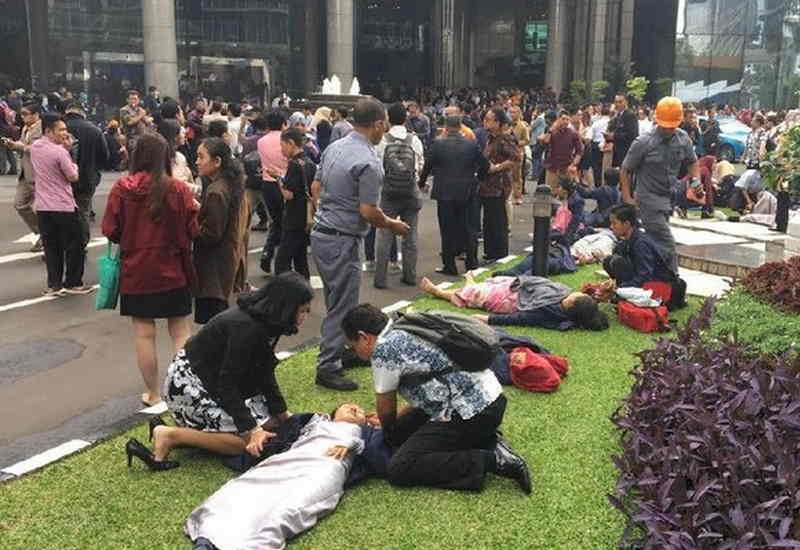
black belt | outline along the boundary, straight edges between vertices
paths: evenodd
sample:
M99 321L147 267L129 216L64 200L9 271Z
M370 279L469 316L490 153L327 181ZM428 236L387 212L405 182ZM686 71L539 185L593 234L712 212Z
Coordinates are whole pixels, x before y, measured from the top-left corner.
M317 232L328 235L341 236L356 238L361 238L361 235L359 235L342 232L341 231L317 224L312 228L312 232Z

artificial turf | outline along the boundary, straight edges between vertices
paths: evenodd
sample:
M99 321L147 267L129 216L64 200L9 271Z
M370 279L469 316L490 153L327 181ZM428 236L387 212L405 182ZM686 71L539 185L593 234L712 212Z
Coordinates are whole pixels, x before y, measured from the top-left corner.
M584 331L559 332L540 329L509 329L532 337L552 351L569 359L571 372L555 394L533 394L506 386L509 403L502 429L517 451L526 458L534 478L534 495L526 496L512 482L489 475L481 493L469 493L422 488L402 489L392 488L383 480L370 480L348 491L336 511L313 529L289 543L292 549L499 549L615 549L623 527L623 519L607 502L606 495L614 488L617 472L609 456L618 452L617 437L608 418L631 387L630 369L637 362L633 354L649 346L653 337L622 327L606 304L612 324L608 331L596 333ZM138 461L128 470L122 446L130 436L146 441L146 424L35 473L0 487L0 546L5 550L133 549L140 550L191 548L181 529L188 513L233 475L216 458L197 450L176 450L171 457L182 461L182 467L165 473L151 473ZM346 399L373 408L369 368L350 371L362 388L351 395L324 390L313 384L316 348L287 359L278 370L279 381L292 411L327 411ZM575 274L556 278L577 289L582 282L595 279L596 266L587 266ZM451 309L444 301L424 298L414 303L417 309ZM673 317L683 322L698 306L697 300Z

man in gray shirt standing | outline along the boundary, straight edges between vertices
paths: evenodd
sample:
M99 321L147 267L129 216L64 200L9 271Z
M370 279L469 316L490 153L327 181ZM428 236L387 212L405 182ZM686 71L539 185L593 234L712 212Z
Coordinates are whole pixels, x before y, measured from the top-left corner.
M312 256L324 285L324 294L327 311L321 330L321 340L316 379L318 385L341 391L352 391L358 388L357 384L341 375L342 363L341 356L346 340L341 324L347 312L358 305L361 275L360 247L362 238L368 231L370 225L390 230L394 234L404 235L410 228L405 222L387 217L377 205L383 178L383 169L374 147L381 142L387 127L387 113L384 105L372 98L359 100L354 109L354 130L348 135L332 144L325 150L312 187L313 198L319 203L310 239Z
M677 273L678 265L674 239L668 222L672 212L672 193L676 186L681 166L685 163L692 178L691 186L700 187L699 169L692 142L687 133L679 128L683 118L682 102L676 97L664 97L658 104L656 111L656 128L650 132L640 136L634 141L623 162L620 177L622 197L624 202L638 206L643 228L661 249L669 266ZM631 192L631 176L636 180L635 199Z
M347 108L343 107L339 107L334 112L335 120L331 134L330 143L332 143L347 136L353 131L353 127L347 119L349 114Z

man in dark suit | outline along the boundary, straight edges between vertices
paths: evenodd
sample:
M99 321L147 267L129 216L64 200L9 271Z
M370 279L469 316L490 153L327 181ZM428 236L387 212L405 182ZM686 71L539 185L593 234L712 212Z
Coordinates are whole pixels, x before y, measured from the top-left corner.
M426 161L419 182L420 187L425 187L428 176L433 172L434 180L431 198L437 201L437 212L441 235L443 267L436 271L448 275L458 275L455 261L456 255L462 250L466 250L466 270L478 268L477 251L477 234L469 223L470 200L477 191L478 175L484 175L490 166L474 141L465 139L461 132L461 116L447 116L446 121L445 136L433 142L426 157Z
M95 124L88 120L81 104L75 100L65 105L65 114L64 119L70 134L75 138L76 146L72 152L74 159L78 166L79 180L73 184L74 197L78 207L80 221L86 245L90 238L90 221L94 219L94 212L92 206L92 201L95 191L101 180L101 170L106 169L109 163L110 153L106 139L101 130Z
M605 137L606 141L613 141L613 154L612 167L619 167L625 158L630 147L633 142L639 135L639 127L637 117L629 107L626 95L622 91L616 94L614 102L615 108L615 115L609 123Z

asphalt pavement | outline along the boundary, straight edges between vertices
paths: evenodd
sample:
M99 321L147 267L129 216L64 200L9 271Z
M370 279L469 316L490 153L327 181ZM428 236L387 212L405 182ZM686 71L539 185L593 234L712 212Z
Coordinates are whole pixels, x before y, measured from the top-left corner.
M108 434L131 419L142 408L139 397L143 389L135 358L131 322L116 311L93 311L94 295L42 299L41 294L46 285L45 267L40 254L29 254L30 242L17 242L29 233L13 206L16 178L0 175L0 348L0 469L73 439L92 441ZM420 216L419 237L418 277L427 276L438 282L457 278L438 276L440 242L435 203L426 199ZM96 260L106 247L99 228L109 189L120 174L104 174L94 202L97 220L93 225L86 266L85 284L97 283ZM379 291L373 287L371 274L362 273L361 300L383 307L419 296L419 291L400 282L399 275L390 275L389 289ZM298 334L280 339L278 351L288 351L317 343L325 305L320 290L316 290L311 315ZM515 207L510 252L519 255L529 244L532 221L530 204ZM249 280L255 286L261 286L267 280L257 264L265 233L252 232L250 241ZM160 324L158 341L161 376L165 373L171 355L166 326ZM308 380L309 390L315 388L313 380Z

